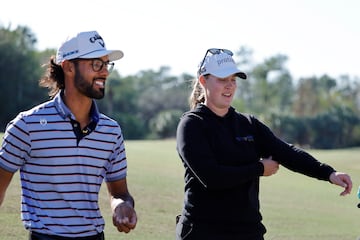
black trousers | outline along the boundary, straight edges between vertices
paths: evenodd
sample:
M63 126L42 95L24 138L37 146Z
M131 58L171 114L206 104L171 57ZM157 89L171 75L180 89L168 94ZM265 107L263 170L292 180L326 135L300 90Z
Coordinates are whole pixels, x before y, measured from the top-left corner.
M83 237L78 237L74 238L57 236L53 235L42 234L37 232L30 232L29 235L29 240L75 240L73 239L80 240L103 240L105 239L104 234L103 232L93 236Z
M211 224L197 223L190 221L184 216L177 216L176 219L177 224L176 225L176 233L175 240L197 240L201 239L206 240L264 240L263 234L264 235L263 231L259 231L259 233L253 233L239 232L237 228L230 227L225 229L225 228L218 229L216 225Z

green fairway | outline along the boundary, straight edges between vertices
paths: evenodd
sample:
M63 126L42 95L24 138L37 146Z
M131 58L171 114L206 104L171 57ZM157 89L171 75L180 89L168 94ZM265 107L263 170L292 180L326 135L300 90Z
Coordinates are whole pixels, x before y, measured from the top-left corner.
M329 163L337 169L351 174L354 184L354 189L351 195L343 197L339 196L342 189L327 182L309 178L281 167L278 173L272 177L262 178L260 191L261 209L264 219L264 223L268 230L265 240L356 240L360 235L360 210L356 206L359 201L355 193L360 182L360 148L354 149L319 151L309 151L321 161ZM128 182L130 191L135 198L138 217L138 224L136 229L128 234L118 233L112 224L107 192L104 185L100 197L100 204L106 223L106 239L167 240L174 239L175 225L175 217L181 210L183 198L183 168L181 162L176 153L174 140L160 140L158 141L127 141L126 145L128 161ZM17 172L8 190L3 205L0 209L0 228L2 240L27 240L27 233L24 229L20 220L20 195L19 176Z

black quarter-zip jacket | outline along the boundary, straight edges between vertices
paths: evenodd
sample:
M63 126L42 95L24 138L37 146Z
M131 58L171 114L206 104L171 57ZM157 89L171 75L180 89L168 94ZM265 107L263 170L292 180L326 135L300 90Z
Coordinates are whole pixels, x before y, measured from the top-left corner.
M185 192L183 214L188 221L213 225L221 228L223 224L227 229L232 227L239 231L258 233L266 231L261 222L262 218L259 203L259 179L263 174L264 169L263 164L259 162L260 158L272 156L273 160L277 161L283 166L293 171L322 180L328 180L331 173L335 171L332 167L319 161L301 149L287 143L275 136L269 128L253 116L236 112L234 108L230 107L228 113L223 117L219 117L203 104L199 104L195 109L185 113L180 120L177 130L177 150L185 168Z

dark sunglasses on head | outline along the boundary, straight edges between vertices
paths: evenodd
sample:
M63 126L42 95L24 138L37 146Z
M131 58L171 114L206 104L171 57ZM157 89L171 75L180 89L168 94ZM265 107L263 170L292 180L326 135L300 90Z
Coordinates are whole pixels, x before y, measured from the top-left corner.
M218 54L222 53L222 52L231 56L233 56L233 52L227 49L211 48L207 50L203 59L201 62L200 66L199 64L198 76L202 74L201 73L205 71L205 69L203 69L203 65L208 54L209 53L210 53L214 55L214 54Z

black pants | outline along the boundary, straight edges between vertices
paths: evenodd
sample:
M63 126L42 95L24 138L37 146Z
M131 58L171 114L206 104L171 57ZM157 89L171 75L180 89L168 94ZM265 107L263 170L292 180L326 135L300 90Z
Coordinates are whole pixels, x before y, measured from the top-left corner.
M218 229L218 225L212 225L201 223L195 223L190 221L182 216L178 217L177 215L176 222L177 222L176 227L176 234L175 239L178 240L200 240L198 239L205 240L264 240L263 234L264 235L263 231L259 231L259 233L249 233L239 232L237 228L234 229L233 227L223 228Z
M43 234L35 232L30 232L29 236L29 240L75 240L73 239L80 240L104 240L104 234L103 232L93 236L85 237L75 237L77 238L64 237L52 235Z

